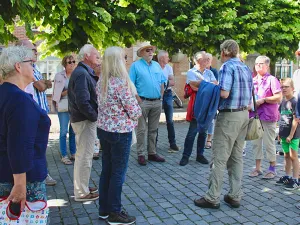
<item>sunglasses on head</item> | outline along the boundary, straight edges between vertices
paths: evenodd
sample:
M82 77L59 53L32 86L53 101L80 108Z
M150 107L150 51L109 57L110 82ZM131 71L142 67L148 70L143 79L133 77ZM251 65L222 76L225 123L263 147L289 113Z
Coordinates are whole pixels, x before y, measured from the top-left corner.
M66 63L71 64L73 63L74 65L76 62L74 59L73 61L69 61Z
M151 51L153 52L153 49L149 48L151 49L147 49L144 51L148 52L152 52Z

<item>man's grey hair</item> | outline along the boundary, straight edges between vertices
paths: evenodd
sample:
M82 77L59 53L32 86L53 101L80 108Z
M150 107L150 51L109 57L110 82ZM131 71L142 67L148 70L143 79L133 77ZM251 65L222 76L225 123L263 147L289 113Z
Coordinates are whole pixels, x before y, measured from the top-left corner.
M213 58L212 54L208 53L206 53L206 57L211 60L213 59Z
M237 42L231 39L229 40L225 40L220 46L221 53L223 51L225 56L232 58L237 57L237 56L239 52L239 46Z
M4 49L3 50L0 56L0 73L3 78L4 79L15 71L15 64L18 63L25 61L23 60L28 60L32 59L33 55L32 51L26 47L24 46L12 46Z
M258 56L255 61L258 60L262 59L263 61L264 59L264 63L269 66L270 66L270 58L266 56L262 55L263 56Z
M91 51L96 48L92 45L90 44L85 44L80 50L77 57L79 61L83 61L84 59L85 54L90 55Z
M160 58L164 56L166 54L168 54L168 52L164 50L160 50L158 53L157 58L159 62L160 60Z
M194 61L195 63L201 58L207 58L206 53L205 51L200 51L195 53L193 59L194 57Z

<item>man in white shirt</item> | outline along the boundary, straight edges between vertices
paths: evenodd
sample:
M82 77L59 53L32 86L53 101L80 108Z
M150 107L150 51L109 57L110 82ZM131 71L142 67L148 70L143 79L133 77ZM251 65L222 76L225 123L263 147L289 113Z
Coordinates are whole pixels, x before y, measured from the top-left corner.
M175 134L174 126L173 121L173 100L172 89L171 87L175 85L174 76L172 67L168 64L169 62L169 56L167 51L161 50L158 54L157 58L160 65L163 71L164 75L166 79L165 85L165 89L163 97L163 106L166 118L166 121L168 133L168 137L170 146L168 152L172 153L173 152L178 152L180 148L176 145Z

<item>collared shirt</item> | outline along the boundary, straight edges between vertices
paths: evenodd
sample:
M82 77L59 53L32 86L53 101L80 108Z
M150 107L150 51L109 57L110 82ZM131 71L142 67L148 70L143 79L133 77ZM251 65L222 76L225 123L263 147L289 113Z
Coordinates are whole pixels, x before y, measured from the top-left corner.
M167 83L169 76L173 76L174 75L173 72L173 68L168 64L167 63L163 69L163 72L166 79L165 85L167 85ZM168 87L167 90L171 89L171 87Z
M253 78L254 92L256 96L257 99L261 99L272 96L277 93L281 92L280 82L279 82L277 78L273 76L268 73L267 73L261 78L258 74L257 76ZM264 121L273 122L274 122L278 121L280 116L278 110L279 104L274 104L264 103L258 107L257 111L260 119Z
M143 97L150 98L161 98L161 84L163 84L166 80L166 79L160 65L156 62L152 60L150 64L148 64L143 58L133 63L130 68L130 78L135 86L137 90L138 95Z
M195 65L194 67L189 70L188 70L187 74L187 78L186 82L187 84L191 81L196 81L202 79L208 82L212 82L216 81L216 79L212 71L211 71L207 69L204 70L202 74L199 70L198 71Z
M90 66L86 64L82 61L80 62L85 66L86 66L87 69L89 73L94 75L95 76L96 76L94 71Z
M47 98L45 92L45 91L40 92L37 88L34 87L34 98L40 107L43 109L48 113L49 112L49 108ZM34 72L34 76L36 80L37 81L42 80L44 79L40 72L35 64L33 64Z
M230 92L227 99L221 99L219 107L219 110L226 109L238 109L247 106L251 105L253 84L252 79L252 73L248 66L243 63L237 58L231 58L224 63L221 67L219 73L219 85L221 89Z

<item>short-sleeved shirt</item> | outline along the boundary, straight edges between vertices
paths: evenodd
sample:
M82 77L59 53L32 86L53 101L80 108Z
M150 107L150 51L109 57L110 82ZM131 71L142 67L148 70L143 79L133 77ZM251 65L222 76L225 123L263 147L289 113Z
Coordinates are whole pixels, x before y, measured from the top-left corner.
M186 82L187 84L191 81L196 81L202 79L208 82L212 82L216 81L216 79L212 71L207 69L206 69L201 73L194 65L194 67L189 70L188 70L187 74L187 78Z
M156 62L152 60L150 64L148 64L143 58L133 63L130 68L130 78L137 90L138 95L142 97L154 99L155 98L161 98L161 84L163 84L166 80L165 76L162 70L160 65Z
M173 68L168 64L167 63L163 69L162 69L166 80L165 85L167 85L167 83L169 76L173 76ZM171 87L166 88L169 89L171 89Z
M262 77L258 75L253 78L254 92L257 98L257 99L261 99L272 96L277 93L281 92L281 88L280 83L277 78L273 76L268 73L267 73ZM264 103L258 107L257 110L258 115L261 120L269 122L276 122L278 121L280 116L278 110L279 104L274 104Z
M34 98L40 107L46 111L47 113L49 112L49 108L47 99L45 91L40 91L36 88L34 86ZM42 80L44 79L38 69L36 65L35 64L33 65L34 71L34 76L36 80L37 81Z
M253 83L252 80L252 73L248 66L246 66L242 61L241 63L240 59L235 57L228 60L221 66L219 73L219 85L221 89L230 92L228 98L224 99L221 98L220 104L219 106L219 110L226 109L237 109L251 105Z
M279 109L280 113L279 130L279 136L285 138L289 136L290 132L292 127L293 117L296 113L296 109L297 101L295 97L294 97L289 100L283 99L280 105ZM297 128L294 134L293 138L300 138L300 126L297 126Z

